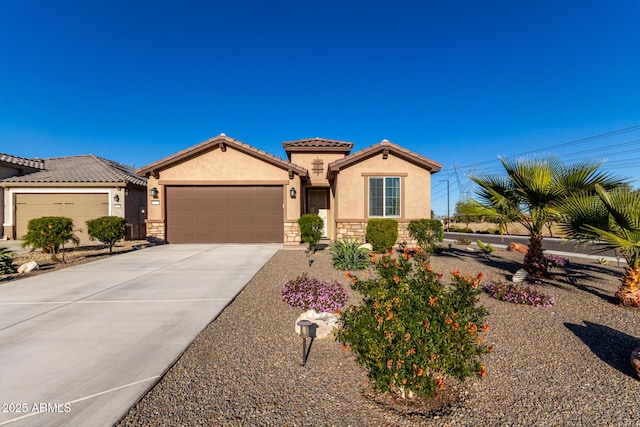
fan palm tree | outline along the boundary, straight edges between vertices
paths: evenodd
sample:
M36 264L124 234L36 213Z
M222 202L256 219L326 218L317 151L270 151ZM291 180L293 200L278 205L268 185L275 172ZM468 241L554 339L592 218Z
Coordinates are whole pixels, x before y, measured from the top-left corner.
M605 242L604 251L614 249L621 253L627 263L622 279L622 284L616 293L616 297L622 305L640 307L640 191L634 191L627 187L623 187L607 192L603 187L596 185L596 195L577 195L569 199L561 210L562 217L560 228L567 236L584 242L600 239Z
M525 256L523 268L534 278L546 277L548 273L542 245L543 236L542 232L545 225L556 218L557 210L569 196L582 193L593 194L596 184L601 184L606 190L621 185L623 181L599 170L601 162L588 161L566 164L554 157L532 158L509 160L499 157L507 175L487 175L476 177L469 177L480 187L476 192L483 206L493 210L503 219L503 223L510 221L517 221L525 227L529 234L529 249Z

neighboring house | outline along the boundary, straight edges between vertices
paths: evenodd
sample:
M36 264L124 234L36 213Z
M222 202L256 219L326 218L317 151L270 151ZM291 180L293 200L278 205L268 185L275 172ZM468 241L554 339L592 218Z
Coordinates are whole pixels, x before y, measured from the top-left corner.
M297 244L301 241L297 220L304 213L317 213L325 219L325 236L331 239L352 237L364 240L367 221L371 218L387 217L397 219L400 226L399 241L409 240L406 227L411 219L430 218L431 206L430 198L431 174L441 170L441 165L386 140L351 155L352 143L318 138L293 141L282 143L289 160L281 159L222 134L139 169L137 173L148 177L149 198L147 222L147 235L149 239L172 243L241 242L270 242Z
M122 164L92 155L84 155L42 159L22 159L11 156L0 155L0 172L4 172L0 184L3 194L3 225L5 238L19 239L26 234L29 219L47 216L64 216L73 219L75 233L84 244L89 241L86 224L87 220L103 216L117 216L125 218L129 226L127 239L144 239L146 234L144 222L146 211L146 178L137 175L133 169ZM12 174L5 158L27 165L29 167Z

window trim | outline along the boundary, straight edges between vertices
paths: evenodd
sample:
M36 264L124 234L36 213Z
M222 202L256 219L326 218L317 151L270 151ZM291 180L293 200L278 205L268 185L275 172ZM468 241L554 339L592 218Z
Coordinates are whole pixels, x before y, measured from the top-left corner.
M402 219L404 211L404 199L405 201L404 185L405 178L407 174L363 174L365 181L365 211L367 215L366 218L383 218ZM386 192L386 178L398 178L400 187L399 196L399 215L386 215L385 190ZM370 182L371 178L383 179L383 216L371 215L370 198L371 195L370 190L371 189Z

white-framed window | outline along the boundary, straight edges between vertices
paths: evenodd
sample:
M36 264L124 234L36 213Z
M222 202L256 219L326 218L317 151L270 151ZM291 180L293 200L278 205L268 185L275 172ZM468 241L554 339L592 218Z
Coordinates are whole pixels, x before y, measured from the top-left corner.
M400 177L396 176L372 177L369 177L368 195L369 199L369 217L401 217L401 190L400 185L401 181Z

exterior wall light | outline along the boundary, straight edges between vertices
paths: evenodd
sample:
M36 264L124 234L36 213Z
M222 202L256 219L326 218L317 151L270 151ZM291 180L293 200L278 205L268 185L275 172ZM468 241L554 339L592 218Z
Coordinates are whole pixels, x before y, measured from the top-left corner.
M302 352L302 361L301 366L305 366L311 346L312 340L313 342L313 337L311 337L311 341L308 348L306 344L306 339L311 336L310 331L310 327L314 324L310 321L305 319L306 320L301 320L296 323L300 329L299 334L303 341Z
M117 194L116 193L113 197L114 202L117 203L120 201L119 195Z
M292 187L289 192L291 198L295 199L296 197L296 191L295 187Z
M158 189L155 187L150 190L150 194L152 198L157 199L159 194Z

